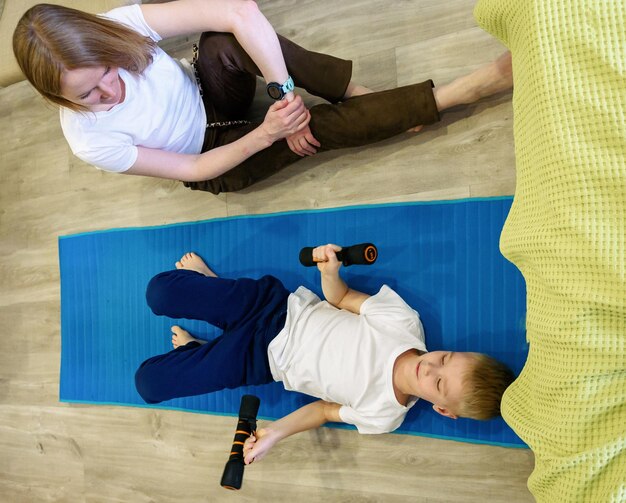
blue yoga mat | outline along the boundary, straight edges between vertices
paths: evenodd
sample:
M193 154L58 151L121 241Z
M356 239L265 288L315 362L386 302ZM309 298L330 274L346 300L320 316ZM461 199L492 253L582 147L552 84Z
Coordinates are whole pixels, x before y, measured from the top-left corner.
M62 339L60 401L147 406L134 389L134 372L144 359L170 350L170 325L179 324L201 338L213 338L220 332L204 323L156 317L145 304L145 287L153 274L174 268L174 263L184 252L194 251L201 255L219 276L257 278L265 274L276 275L291 290L303 285L322 296L318 269L301 267L298 260L300 247L333 242L344 246L368 241L378 245L379 259L373 266L352 266L342 269L343 276L352 288L373 294L385 283L398 292L422 317L428 350L483 351L507 363L518 374L528 354L525 339L525 286L521 274L499 254L498 237L511 205L511 197L447 202L379 205L229 218L156 227L119 229L59 237ZM524 445L502 419L483 422L464 419L452 420L437 415L425 401L417 402L398 432L509 446ZM283 390L279 382L164 402L155 407L219 414L237 414L241 395L251 393L261 397L260 418L278 418L313 400L308 396Z

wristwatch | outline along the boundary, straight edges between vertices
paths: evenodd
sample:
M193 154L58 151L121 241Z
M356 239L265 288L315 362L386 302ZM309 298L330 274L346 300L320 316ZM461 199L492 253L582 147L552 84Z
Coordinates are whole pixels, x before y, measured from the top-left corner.
M286 82L282 85L275 82L271 82L267 84L267 90L268 94L272 99L277 100L282 100L286 94L294 90L294 84L293 80L291 76L289 76Z

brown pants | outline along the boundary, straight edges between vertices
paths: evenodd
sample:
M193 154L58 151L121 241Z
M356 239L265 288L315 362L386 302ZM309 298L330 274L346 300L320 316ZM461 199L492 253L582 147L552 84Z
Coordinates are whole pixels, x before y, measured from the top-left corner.
M311 116L310 126L313 136L322 144L318 152L366 145L392 137L418 125L431 124L440 120L432 90L433 84L431 80L421 83L355 97L340 102L350 81L352 69L352 62L306 50L279 35L280 42L287 69L297 86L332 103L313 106L310 110ZM255 95L256 76L260 74L259 69L231 34L219 33L203 33L200 39L197 68L203 89L203 98L208 122L242 119L247 112ZM302 158L290 150L285 140L281 139L217 178L200 182L184 182L185 186L214 193L240 190L268 177ZM208 128L203 147L205 151L233 142L257 127L259 122L237 127Z

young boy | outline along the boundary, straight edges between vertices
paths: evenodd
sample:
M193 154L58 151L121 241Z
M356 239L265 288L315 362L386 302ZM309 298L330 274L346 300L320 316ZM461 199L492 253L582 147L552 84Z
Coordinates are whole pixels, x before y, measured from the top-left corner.
M320 398L262 429L247 441L244 450L246 464L262 458L279 440L295 433L318 427L329 421L354 424L360 433L386 433L399 427L409 409L421 398L432 403L434 411L451 418L462 416L483 420L498 415L501 396L514 377L507 367L486 355L447 351L426 352L423 329L418 314L385 284L374 297L349 288L339 275L340 264L335 253L341 247L330 244L313 249L313 257L320 271L325 302L303 286L291 293L273 276L265 276L257 280L245 278L235 280L218 278L197 254L187 252L176 265L177 269L157 275L149 283L146 295L149 306L156 315L203 320L224 330L222 335L209 342L196 339L178 326L172 326L174 351L147 359L136 372L136 389L147 403L156 403L173 398L207 393L227 388L281 381L287 390L294 390Z

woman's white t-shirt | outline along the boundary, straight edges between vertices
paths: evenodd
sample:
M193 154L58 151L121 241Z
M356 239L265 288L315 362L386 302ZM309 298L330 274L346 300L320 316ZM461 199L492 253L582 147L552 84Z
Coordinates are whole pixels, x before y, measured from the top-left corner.
M116 172L126 171L135 163L138 153L137 146L188 154L197 154L201 152L206 126L206 118L203 104L192 70L168 55L158 47L153 55L153 63L140 75L134 75L120 68L119 73L125 85L125 100L107 111L80 113L61 107L60 114L62 130L74 154L84 161L104 170ZM162 38L147 25L138 4L114 9L103 16L124 24L143 35L149 37L158 42Z
M392 289L384 285L377 294L363 301L359 315L339 309L322 300L308 289L301 287L289 297L286 325L268 346L268 354L272 376L277 381L281 381L286 389L298 391L332 402L342 404L338 414L344 422L356 425L360 433L384 433L397 429L415 400L404 406L397 401L393 386L393 367L398 356L411 348L426 352L423 328L418 314Z

